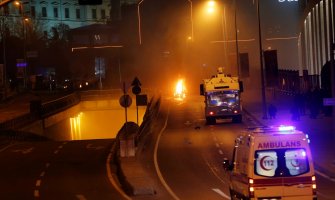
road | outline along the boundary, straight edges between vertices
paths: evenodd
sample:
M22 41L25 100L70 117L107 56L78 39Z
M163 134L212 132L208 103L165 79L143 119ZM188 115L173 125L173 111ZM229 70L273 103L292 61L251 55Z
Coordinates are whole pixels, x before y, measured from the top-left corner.
M187 103L180 101L168 100L164 99L161 105L161 116L166 125L162 126L159 139L156 148L152 149L148 147L142 152L154 154L154 167L151 167L150 160L142 160L148 168L152 169L152 173L157 175L156 188L156 195L134 197L134 199L186 199L230 199L226 175L222 167L223 157L231 158L235 138L239 131L253 123L245 118L242 124L235 124L223 120L214 125L206 125L204 119L203 98L198 96L187 98ZM113 139L103 139L98 140L66 141L33 141L17 142L0 149L0 158L1 162L0 169L0 199L66 199L78 199L82 200L101 199L124 199L123 193L113 184L107 171L107 159L114 141ZM335 183L326 176L317 173L318 200L331 200L335 195ZM318 133L316 128L311 134L311 138L316 137ZM155 140L150 142L154 144Z
M166 188L174 199L230 199L226 175L222 167L222 162L224 157L231 159L234 142L235 138L240 130L255 123L245 118L243 124L234 124L227 120L223 120L214 125L205 125L203 109L203 99L200 97L191 97L187 99L187 103L183 102L163 102L161 108L167 108L163 111L168 113L167 125L161 135L157 152L157 158L160 177ZM333 181L317 174L317 179L319 199L324 200L332 199L335 195L335 191L332 189L335 185Z
M83 141L70 141L66 142L44 141L31 141L16 143L1 149L0 154L1 165L0 166L0 199L46 199L50 200L55 199L79 199L83 200L88 199L123 199L121 194L113 186L107 175L106 164L107 158L114 140L87 140Z

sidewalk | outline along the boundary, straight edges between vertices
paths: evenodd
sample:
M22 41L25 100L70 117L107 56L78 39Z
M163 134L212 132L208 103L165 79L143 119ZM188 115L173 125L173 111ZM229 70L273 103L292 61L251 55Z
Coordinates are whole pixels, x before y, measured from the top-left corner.
M306 114L300 117L300 120L296 121L291 120L292 116L290 112L290 107L292 103L292 99L290 97L280 98L266 102L269 104L270 102L277 107L277 114L276 119L263 119L262 107L261 103L245 103L244 108L246 113L250 113L251 117L258 123L255 125L293 125L298 129L309 135L312 154L316 170L319 175L326 176L330 178L335 181L335 120L331 117L327 117L321 114L315 119L311 119L308 114L310 113L306 109Z

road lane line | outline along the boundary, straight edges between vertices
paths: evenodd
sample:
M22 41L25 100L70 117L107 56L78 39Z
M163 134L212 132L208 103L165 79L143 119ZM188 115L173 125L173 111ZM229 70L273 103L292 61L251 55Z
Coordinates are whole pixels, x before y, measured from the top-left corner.
M5 148L0 149L0 153L1 152L12 146L16 145L14 144L10 144L4 147Z
M160 139L161 136L165 129L166 129L169 115L170 110L168 108L168 111L164 126L160 132L159 133L155 144L154 151L154 164L156 171L157 174L161 182L166 189L175 200L180 200L177 196L172 190L166 182L163 177L159 168L157 158L157 154L158 146Z
M40 197L39 190L34 190L34 197L36 198Z
M43 171L42 173L41 171L40 177L43 177L45 175L45 171Z
M113 176L113 173L111 171L111 167L110 165L113 154L113 153L112 149L109 153L109 154L106 161L106 167L108 179L110 182L114 187L121 195L121 197L122 195L125 199L130 200L132 199L126 194L124 192L119 186L116 182ZM115 148L115 145L114 146Z
M62 149L63 147L63 145L61 145L57 148Z
M34 186L39 187L41 184L41 179L39 179L36 181L36 185Z
M46 163L45 167L48 168L50 165L50 163Z
M315 170L316 174L320 175L318 176L322 176L322 177L327 179L333 182L335 182L335 179L330 177L327 175L317 170Z
M77 194L76 197L77 199L82 200L86 200L85 196L81 194Z
M226 184L226 183L216 172L215 167L212 167L210 163L208 162L206 158L202 156L202 157L206 164L215 176L224 184Z
M221 196L225 198L230 200L231 198L231 197L227 195L219 189L215 188L212 189L212 190L217 193Z
M54 154L58 154L58 152L60 151L56 150L55 149Z
M219 148L221 146L217 143L215 143L216 147Z
M221 155L223 155L223 152L220 148L219 153Z

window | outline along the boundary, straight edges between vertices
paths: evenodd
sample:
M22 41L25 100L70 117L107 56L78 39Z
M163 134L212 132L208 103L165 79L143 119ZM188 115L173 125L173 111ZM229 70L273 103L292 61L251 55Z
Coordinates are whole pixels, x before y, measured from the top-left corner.
M42 17L47 17L47 11L46 7L42 7Z
M207 103L209 107L223 106L229 108L233 108L238 107L239 103L239 98L238 91L232 90L227 90L229 91L224 91L208 93Z
M104 9L102 9L101 12L101 19L106 19L106 14Z
M69 12L69 8L65 8L65 18L69 18L70 13Z
M76 9L76 18L79 19L81 18L80 13L80 9Z
M34 18L36 17L36 13L35 6L31 6L31 17Z
M54 14L54 18L58 18L58 8L54 7L53 10Z
M263 150L255 152L255 174L257 175L269 177L284 177L295 176L303 174L308 172L309 168L308 161L305 149L275 149L273 150Z
M96 9L92 9L92 19L96 19L97 17Z

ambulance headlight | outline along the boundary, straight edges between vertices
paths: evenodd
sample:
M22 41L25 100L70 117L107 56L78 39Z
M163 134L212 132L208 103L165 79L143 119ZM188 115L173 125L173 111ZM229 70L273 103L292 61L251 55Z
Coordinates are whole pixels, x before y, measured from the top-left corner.
M295 129L295 127L293 126L289 126L281 125L278 127L278 131L283 132L294 131Z

